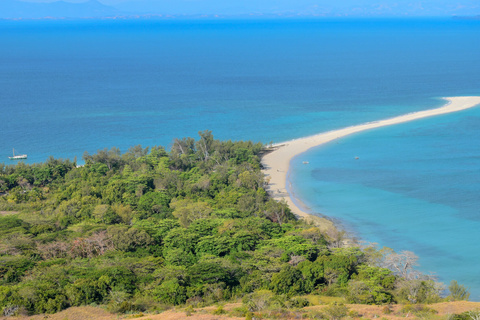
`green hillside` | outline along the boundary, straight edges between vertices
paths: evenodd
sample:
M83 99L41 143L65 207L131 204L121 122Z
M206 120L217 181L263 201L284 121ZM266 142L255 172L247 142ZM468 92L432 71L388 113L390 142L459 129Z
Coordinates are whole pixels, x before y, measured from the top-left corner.
M169 153L162 147L143 148L139 145L122 154L117 148L101 150L94 154L84 154L85 165L77 167L75 162L52 158L41 164L27 165L22 163L12 166L0 165L0 309L4 315L54 313L72 306L104 305L114 312L148 311L163 310L173 305L207 306L218 302L242 299L245 312L253 312L270 307L287 308L304 307L309 303L305 295L344 297L351 303L386 304L398 302L423 303L440 301L441 286L430 278L416 272L413 268L416 258L411 252L395 253L387 249L343 247L338 240L324 234L314 225L295 218L285 204L276 202L268 196L259 158L263 149L261 143L222 141L215 140L210 131L203 131L198 140L187 138L175 140ZM463 286L458 286L456 299L468 298Z

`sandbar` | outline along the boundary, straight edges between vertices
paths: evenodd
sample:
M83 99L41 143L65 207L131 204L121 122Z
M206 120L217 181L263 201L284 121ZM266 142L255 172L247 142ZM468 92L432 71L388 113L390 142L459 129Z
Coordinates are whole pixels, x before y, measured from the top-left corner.
M291 196L287 190L287 175L292 158L313 148L337 139L364 131L376 128L398 124L428 117L455 112L471 108L480 104L480 96L466 96L462 97L447 97L442 99L447 100L447 104L439 108L415 112L387 119L362 124L322 133L281 143L274 144L268 148L267 152L262 158L263 171L267 178L268 184L267 190L271 197L278 201L285 200L294 214L298 217L309 220L314 220L320 229L327 230L335 227L332 221L324 217L319 213L307 212L303 209L298 207L293 201Z

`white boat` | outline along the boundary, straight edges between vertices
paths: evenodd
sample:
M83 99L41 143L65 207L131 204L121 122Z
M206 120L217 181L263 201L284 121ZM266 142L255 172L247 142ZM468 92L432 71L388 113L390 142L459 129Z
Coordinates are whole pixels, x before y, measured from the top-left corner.
M20 155L15 155L15 152L13 148L13 156L8 158L11 160L16 160L27 159L27 155L26 154Z

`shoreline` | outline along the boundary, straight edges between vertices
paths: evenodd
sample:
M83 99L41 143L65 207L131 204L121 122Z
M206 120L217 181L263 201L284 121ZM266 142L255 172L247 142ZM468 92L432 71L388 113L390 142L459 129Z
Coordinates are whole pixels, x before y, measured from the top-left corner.
M288 181L287 177L289 170L291 160L295 157L313 148L350 135L368 130L402 123L439 115L465 110L480 105L480 96L465 96L463 97L447 97L443 98L448 103L438 108L414 112L382 120L374 121L330 131L275 144L267 149L267 153L263 155L261 161L264 168L263 172L267 178L268 182L267 191L272 198L278 201L285 200L292 212L299 218L314 222L323 232L332 229L336 229L335 223L329 218L324 216L320 213L312 212L308 212L296 205L287 185Z

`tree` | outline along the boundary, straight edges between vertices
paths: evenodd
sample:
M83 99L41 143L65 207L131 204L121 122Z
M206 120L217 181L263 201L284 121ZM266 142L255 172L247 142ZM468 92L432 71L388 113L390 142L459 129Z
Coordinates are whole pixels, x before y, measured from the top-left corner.
M393 302L393 297L391 293L387 292L386 289L372 281L364 280L350 280L348 283L348 293L347 297L349 302L359 304L385 304Z
M192 266L187 269L188 273L190 276L190 280L192 284L196 284L217 283L222 282L227 284L231 284L232 280L231 276L226 269L217 263L208 261L206 262L200 262Z
M205 161L209 160L211 152L212 154L213 152L212 148L214 141L214 139L211 131L207 130L203 130L205 131L199 131L198 133L200 136L200 140L197 141L195 145L197 152L197 157L203 161Z
M110 226L107 230L107 232L116 249L123 251L133 251L137 248L152 244L153 240L146 231L142 230L132 227L130 228L125 226L117 225L115 226Z
M121 154L120 149L116 148L117 147L113 147L109 150L106 148L102 150L97 150L97 154L91 155L86 151L83 156L83 160L88 164L101 163L107 165L108 169L111 170L114 168L118 168L121 164Z
M196 247L197 255L202 254L211 254L217 256L224 256L230 252L232 248L232 242L230 238L217 236L205 236L200 239Z
M281 225L285 222L296 219L288 206L284 200L278 202L272 199L269 199L265 206L264 214L266 218Z
M6 182L4 181L6 180L0 179L0 193L2 193L8 190L8 186Z
M467 288L463 285L459 285L457 281L456 280L452 280L448 288L450 292L450 294L449 298L454 301L459 301L463 300L468 301L469 299L470 294Z
M329 286L330 284L337 283L341 286L345 286L352 275L355 271L355 268L358 264L358 258L355 256L350 256L339 254L335 254L328 256L320 256L316 262L323 263L324 269L324 276Z
M186 170L184 169L189 169L194 161L195 151L195 139L188 137L190 138L175 139L171 148L170 157L173 163L176 168Z
M335 227L332 227L326 230L326 236L328 240L330 249L331 248L341 248L343 243L343 241L346 237L346 232L342 230L340 230Z
M296 294L303 293L303 281L302 272L295 268L289 265L285 265L279 273L274 274L272 278L271 285L272 291L278 294L286 294L290 296Z
M107 213L110 209L110 206L102 204L102 205L96 205L92 213L92 216L98 220L96 221L102 221L100 222L107 223L105 222L107 214Z
M178 218L182 226L186 227L195 220L209 217L213 210L206 202L202 202L200 201L196 202L190 199L184 199L182 200L178 200L172 201L170 205L174 210L173 215Z
M418 278L418 273L413 268L414 266L418 266L418 257L413 252L409 251L403 251L398 254L392 251L392 252L386 255L383 262L384 266L392 270L399 276L407 280L412 280Z
M312 262L307 260L300 263L299 262L298 269L302 272L302 276L304 281L304 288L306 293L310 293L314 291L320 284L324 282L324 271L323 264L316 262Z
M445 288L444 288L443 284L436 282L432 277L424 275L418 272L412 272L412 275L409 280L403 278L399 280L397 285L398 297L402 299L406 300L410 303L432 303L441 301L441 294ZM413 274L417 275L412 279Z
M161 302L169 304L177 305L181 304L185 302L187 298L187 291L185 287L181 281L174 278L161 283L161 285L154 289L154 296Z
M157 215L162 218L167 218L171 217L171 211L169 207L170 199L164 192L159 192L156 191L152 192L148 192L141 196L138 202L137 208L141 212L143 217L147 217L153 214Z
M112 210L121 220L121 222L127 225L130 225L133 217L134 213L132 209L129 205L118 204L114 204L113 206L112 204Z

